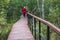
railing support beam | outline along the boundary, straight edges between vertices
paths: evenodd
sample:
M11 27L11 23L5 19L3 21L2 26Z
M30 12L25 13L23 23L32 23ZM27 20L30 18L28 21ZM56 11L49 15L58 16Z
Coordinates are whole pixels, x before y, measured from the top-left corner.
M34 31L35 35L33 36L35 36L35 40L36 40L36 19L34 17Z
M41 34L40 36L41 32L41 22L39 20L39 40L41 40Z
M50 40L50 29L48 25L47 28L47 40Z

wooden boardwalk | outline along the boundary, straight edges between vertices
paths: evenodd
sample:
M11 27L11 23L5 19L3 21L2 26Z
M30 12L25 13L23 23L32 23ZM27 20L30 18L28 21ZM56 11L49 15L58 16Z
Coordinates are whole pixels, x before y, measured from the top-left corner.
M31 31L30 33L30 30L28 26L28 20L26 16L25 19L22 15L20 18L21 19L17 21L13 26L9 35L7 40L34 40L34 36L33 38Z

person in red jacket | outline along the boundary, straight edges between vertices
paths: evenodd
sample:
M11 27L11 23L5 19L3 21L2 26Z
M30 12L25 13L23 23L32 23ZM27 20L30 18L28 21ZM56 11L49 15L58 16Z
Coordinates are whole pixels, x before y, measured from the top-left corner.
M27 11L25 7L23 7L22 10L23 15L25 18L25 14L26 16Z

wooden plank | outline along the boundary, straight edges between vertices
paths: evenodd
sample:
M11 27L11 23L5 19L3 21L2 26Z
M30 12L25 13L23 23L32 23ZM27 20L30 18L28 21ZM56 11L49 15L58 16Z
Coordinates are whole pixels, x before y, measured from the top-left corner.
M21 16L20 20L17 21L13 26L9 35L7 40L34 40L34 36L33 38L31 31L30 33L30 30L28 26L28 21L27 17L23 18L25 17Z

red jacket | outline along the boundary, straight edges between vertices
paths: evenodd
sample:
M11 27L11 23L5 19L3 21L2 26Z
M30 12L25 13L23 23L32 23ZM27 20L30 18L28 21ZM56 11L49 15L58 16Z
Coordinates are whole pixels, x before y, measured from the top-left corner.
M26 8L22 8L22 13L26 13L26 11L27 13Z

